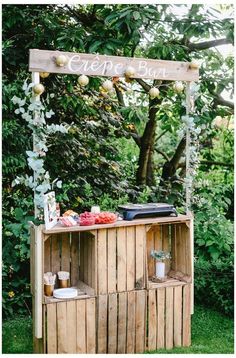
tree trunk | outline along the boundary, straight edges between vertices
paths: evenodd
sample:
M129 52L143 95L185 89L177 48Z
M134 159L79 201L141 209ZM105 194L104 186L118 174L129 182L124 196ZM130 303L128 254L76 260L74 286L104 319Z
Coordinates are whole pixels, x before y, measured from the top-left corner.
M184 138L186 137L182 138L176 149L176 150L171 160L166 162L163 167L161 181L164 182L170 180L170 178L174 176L179 165L180 160L185 149L186 143L186 139Z
M154 179L154 168L153 161L154 149L156 129L157 124L156 121L156 114L158 110L157 105L161 100L156 99L150 101L149 112L149 120L146 125L143 135L140 141L140 151L138 163L138 168L136 176L136 181L137 185L150 185L148 186L154 185L155 180Z

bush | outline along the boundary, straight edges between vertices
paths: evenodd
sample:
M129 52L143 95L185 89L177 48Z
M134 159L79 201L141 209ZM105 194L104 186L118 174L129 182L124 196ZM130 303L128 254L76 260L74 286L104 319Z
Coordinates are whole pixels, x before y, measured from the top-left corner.
M30 253L30 241L28 229L28 221L32 220L33 216L28 214L33 210L33 203L31 195L25 193L25 197L22 197L22 192L19 190L11 190L9 194L6 190L3 193L3 200L4 204L3 209L3 220L4 224L3 235L3 246L4 248L2 257L3 261L2 269L3 307L3 318L15 315L16 311L19 314L29 314L31 309L30 278L30 267L29 263Z
M202 180L200 179L198 183L196 202L194 206L195 222L195 296L196 302L202 303L220 310L228 315L233 315L233 272L234 268L233 245L233 223L226 219L225 215L230 204L230 200L227 195L231 189L230 185L223 185L206 179Z

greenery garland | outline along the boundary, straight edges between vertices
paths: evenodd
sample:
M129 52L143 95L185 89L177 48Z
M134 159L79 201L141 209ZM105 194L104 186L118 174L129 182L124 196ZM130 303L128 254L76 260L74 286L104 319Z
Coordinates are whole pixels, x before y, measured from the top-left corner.
M32 97L32 88L35 83L30 83L28 84L26 79L23 86L25 97L22 99L13 95L12 102L19 107L15 111L15 113L20 115L28 123L27 125L32 132L34 140L34 147L32 151L26 151L28 166L34 173L34 175L17 176L12 183L12 187L18 184L22 184L30 188L34 191L34 203L37 210L39 219L43 221L44 194L56 187L61 189L62 185L62 181L57 178L51 182L49 172L44 167L44 159L48 150L47 143L48 139L56 133L59 132L65 135L71 127L67 124L62 124L58 125L46 123L46 119L51 118L55 113L51 110L47 110L47 106L51 97L55 96L52 94L47 96L46 100L43 102L34 95Z

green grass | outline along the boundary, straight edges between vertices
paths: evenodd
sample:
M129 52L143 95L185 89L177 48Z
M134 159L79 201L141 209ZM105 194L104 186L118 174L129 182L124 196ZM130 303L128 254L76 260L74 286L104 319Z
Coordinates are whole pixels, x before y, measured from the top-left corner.
M32 321L31 317L19 317L9 320L3 321L2 328L2 353L33 353L32 330Z
M192 317L192 343L191 347L185 348L175 348L171 350L165 350L163 349L147 353L166 353L170 354L179 353L196 353L215 354L234 353L234 343L233 320L219 313L204 307L196 306L194 315ZM23 318L19 317L12 320L3 321L3 337L2 341L3 345L3 353L33 353L32 344L32 322L29 317Z
M207 308L198 306L195 306L194 313L192 317L192 342L191 346L186 348L182 347L176 348L169 350L161 349L147 353L157 353L174 354L178 353L191 354L217 354L234 353L234 324L233 320L227 317L222 314Z

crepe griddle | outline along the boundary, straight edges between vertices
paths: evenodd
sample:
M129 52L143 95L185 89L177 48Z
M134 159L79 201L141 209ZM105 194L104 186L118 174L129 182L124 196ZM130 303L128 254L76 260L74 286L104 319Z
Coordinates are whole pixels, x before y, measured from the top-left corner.
M148 203L146 204L134 204L120 205L119 204L118 209L123 216L124 221L125 220L132 220L142 218L170 216L171 215L178 216L177 212L173 205L172 205L165 203Z

